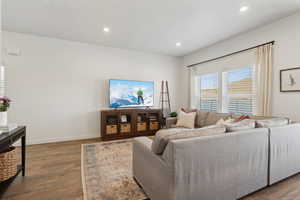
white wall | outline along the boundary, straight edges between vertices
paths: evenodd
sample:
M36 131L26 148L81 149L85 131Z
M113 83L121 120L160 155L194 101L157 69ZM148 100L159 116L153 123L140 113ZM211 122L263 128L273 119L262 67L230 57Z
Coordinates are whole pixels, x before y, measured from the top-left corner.
M0 65L2 65L2 12L1 14L2 10L2 1L0 1Z
M170 87L172 108L178 108L180 102L175 103L175 99L181 95L176 90L178 87L179 70L182 65L181 59L173 57L152 54L106 47L95 46L87 44L67 41L11 32L3 32L3 42L5 48L17 49L21 49L21 56L15 56L5 55L4 59L7 66L7 79L8 84L7 95L13 100L12 105L9 111L9 121L27 125L28 129L28 143L39 143L77 139L99 137L100 133L100 122L99 111L108 107L108 79L155 80L155 103L158 107L159 101L160 84L161 80L168 80Z
M279 84L279 73L280 69L295 67L300 67L300 12L294 15L268 25L232 38L209 47L200 50L190 55L184 57L184 66L211 58L221 56L226 54L273 40L277 41L274 47L274 81L272 107L273 115L284 116L288 116L295 120L300 121L300 113L298 109L300 106L300 93L280 93ZM187 69L183 68L181 72L185 74L184 81L184 87L188 87L189 85ZM188 105L189 98L186 98L184 102L184 106ZM186 90L185 96L188 96L188 91Z

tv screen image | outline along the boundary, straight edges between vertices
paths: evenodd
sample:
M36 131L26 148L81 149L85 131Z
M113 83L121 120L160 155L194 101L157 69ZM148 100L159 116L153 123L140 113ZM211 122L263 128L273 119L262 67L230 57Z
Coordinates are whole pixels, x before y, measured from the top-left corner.
M121 80L109 80L109 90L110 96L109 94L110 102L110 107L114 108L123 107L142 107L153 106L154 104L154 82L152 81L141 81Z

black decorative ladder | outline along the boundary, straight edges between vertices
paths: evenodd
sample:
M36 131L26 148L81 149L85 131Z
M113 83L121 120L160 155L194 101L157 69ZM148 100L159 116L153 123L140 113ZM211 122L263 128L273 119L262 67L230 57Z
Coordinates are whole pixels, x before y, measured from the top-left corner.
M168 81L162 81L161 87L160 100L160 104L163 116L163 118L164 118L168 117L171 111L170 99L169 92Z

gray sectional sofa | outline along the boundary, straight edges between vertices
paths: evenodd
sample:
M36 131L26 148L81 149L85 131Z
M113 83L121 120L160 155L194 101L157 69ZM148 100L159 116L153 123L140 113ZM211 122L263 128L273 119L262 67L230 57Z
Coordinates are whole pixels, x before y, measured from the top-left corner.
M165 139L156 139L152 140L147 137L139 137L134 139L133 146L133 173L134 177L144 190L151 200L232 200L240 198L267 186L300 172L300 159L298 155L300 151L300 124L290 124L289 120L283 123L284 120L275 120L275 123L267 120L263 121L266 118L258 117L252 118L259 123L260 128L256 128L203 136L197 136L197 134L188 135L189 137ZM209 113L201 111L198 111L195 123L196 128L191 130L199 129L212 125L222 118L230 116L227 114ZM176 122L176 118L167 119L167 125L170 129ZM159 151L155 150L157 142L163 142L163 150ZM177 128L173 128L174 131L180 132ZM183 129L178 129L184 131L188 131Z

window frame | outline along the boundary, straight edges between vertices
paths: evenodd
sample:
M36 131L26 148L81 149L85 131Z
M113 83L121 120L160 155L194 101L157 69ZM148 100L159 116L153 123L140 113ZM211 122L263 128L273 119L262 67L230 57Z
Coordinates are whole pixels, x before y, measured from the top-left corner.
M242 67L240 66L235 68L225 69L215 72L197 74L195 77L196 79L196 83L195 90L196 94L195 97L197 98L196 103L198 109L200 109L201 103L201 76L203 76L211 74L217 74L218 83L216 84L218 85L217 90L217 108L216 112L228 113L229 111L229 101L230 97L242 97L254 99L255 106L251 108L253 108L251 115L255 115L257 111L257 108L256 101L258 97L257 84L256 86L257 80L256 81L257 78L256 69L254 64L250 64L250 65ZM227 74L229 71L238 69L247 68L247 67L251 67L253 71L252 74L253 81L252 82L254 90L254 94L233 94L229 95L227 92Z
M212 73L208 73L196 76L197 79L196 84L198 85L198 89L197 87L196 91L200 91L198 97L196 94L197 98L197 108L201 109L201 97L205 97L201 93L201 77L208 75L213 75L214 73L217 77L217 86L216 90L217 89L216 100L217 101L216 106L216 111L214 112L218 112L220 105L220 97L219 93L220 89L220 76L218 72L214 72ZM211 95L211 97L214 97L214 95ZM209 94L207 97L210 97ZM213 112L215 111L210 111Z

